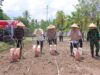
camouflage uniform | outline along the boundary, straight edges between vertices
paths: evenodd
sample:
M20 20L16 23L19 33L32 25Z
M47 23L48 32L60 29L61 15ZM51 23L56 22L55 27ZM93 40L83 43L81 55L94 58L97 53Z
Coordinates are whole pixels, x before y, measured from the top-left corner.
M100 41L99 33L97 29L90 29L88 32L87 37L87 41L90 41L90 45L91 53L92 57L94 57L94 45L96 48L96 56L99 56L98 52L99 54L99 39Z

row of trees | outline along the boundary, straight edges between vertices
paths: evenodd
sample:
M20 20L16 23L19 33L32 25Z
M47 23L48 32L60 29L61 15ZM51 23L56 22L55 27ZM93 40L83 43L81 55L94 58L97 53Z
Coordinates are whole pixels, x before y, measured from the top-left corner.
M79 0L79 4L77 4L75 7L76 8L76 12L74 12L72 13L73 22L75 22L78 23L83 31L84 30L84 31L87 30L88 26L89 23L93 22L93 23L97 24L98 27L100 27L100 11L97 11L97 4L100 3L100 0ZM100 4L99 5L100 5ZM100 9L99 9L100 10Z
M0 20L6 20L11 19L4 13L3 12L3 11L0 7Z
M22 16L16 17L13 19L18 20L19 20L23 22L26 26L28 28L29 28L30 31L32 31L36 28L39 28L40 27L44 29L45 30L48 25L47 26L47 21L43 20L39 21L36 19L32 19L29 12L27 10L23 12Z
M96 9L98 3L100 3L100 0L77 0L80 2L75 6L74 6L76 9L76 11L72 12L72 13L71 15L67 15L61 10L57 11L56 16L55 14L56 18L55 19L49 20L43 20L39 21L35 19L32 19L29 12L27 11L25 11L22 15L22 16L17 17L13 18L16 20L16 19L21 21L25 24L27 28L29 28L30 31L32 31L36 28L40 27L44 29L45 31L47 27L49 24L55 24L59 30L69 31L68 30L70 29L70 25L74 24L72 23L77 23L83 31L87 31L88 29L88 27L89 23L93 22L96 23L99 28L100 28L100 11L97 11L97 7ZM3 17L6 17L3 19L8 19L10 18L3 13ZM1 9L0 12L1 14Z
M100 7L99 10L97 10L97 6L99 5L100 6L100 0L78 0L79 2L80 3L75 6L76 9L77 10L71 13L73 14L69 15L64 15L66 14L62 11L58 11L56 15L56 19L55 22L57 23L55 23L58 27L59 29L63 29L67 31L69 29L70 25L74 24L72 23L77 23L83 31L87 31L88 29L88 25L92 22L96 24L97 24L97 25L100 31Z

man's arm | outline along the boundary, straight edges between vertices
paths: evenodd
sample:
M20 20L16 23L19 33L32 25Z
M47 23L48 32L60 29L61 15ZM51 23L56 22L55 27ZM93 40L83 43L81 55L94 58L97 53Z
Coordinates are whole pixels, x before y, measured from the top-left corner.
M91 40L90 39L90 31L88 31L87 36L87 41Z
M16 36L16 29L14 29L14 33L13 37L15 40Z
M97 40L100 40L100 35L98 29L96 33L97 33Z

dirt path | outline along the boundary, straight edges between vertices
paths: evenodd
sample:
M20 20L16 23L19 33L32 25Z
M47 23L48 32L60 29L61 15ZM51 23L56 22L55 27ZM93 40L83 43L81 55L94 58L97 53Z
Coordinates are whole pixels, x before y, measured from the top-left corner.
M100 58L91 58L89 50L88 43L84 43L83 57L82 55L83 60L81 62L75 61L73 57L70 57L69 45L68 41L63 41L65 42L58 42L58 52L61 53L57 56L52 56L49 54L49 50L47 42L45 42L44 53L40 56L42 57L34 58L34 53L32 49L32 43L30 43L24 46L24 50L23 48L25 59L20 60L19 62L11 63L10 64L9 55L9 51L5 52L1 52L0 55L0 75L100 75Z

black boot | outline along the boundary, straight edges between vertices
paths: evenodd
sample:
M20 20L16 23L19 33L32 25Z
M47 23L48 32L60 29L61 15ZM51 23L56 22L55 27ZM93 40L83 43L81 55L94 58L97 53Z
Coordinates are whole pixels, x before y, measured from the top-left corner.
M91 56L94 57L94 51L92 49L91 53Z
M70 50L71 52L70 51L71 55L69 56L73 56L73 50Z
M92 57L94 57L94 55L92 53Z
M74 44L70 43L70 51L72 57L73 55L73 45Z
M100 56L97 52L96 55L98 57L100 57Z

